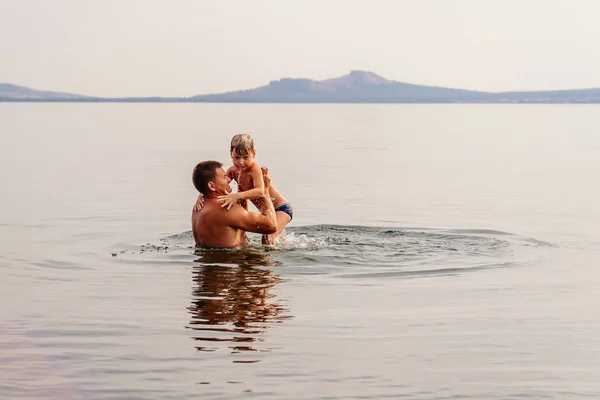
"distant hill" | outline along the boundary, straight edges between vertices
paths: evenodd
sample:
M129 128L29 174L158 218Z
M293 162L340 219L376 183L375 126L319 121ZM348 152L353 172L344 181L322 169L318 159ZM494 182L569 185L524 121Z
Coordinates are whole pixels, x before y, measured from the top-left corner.
M54 100L58 99L71 100L83 99L85 98L90 99L93 97L67 93L37 90L22 86L15 85L7 83L0 83L0 100L8 99L19 100Z
M549 91L493 92L476 91L421 85L389 80L372 72L355 70L344 76L320 81L302 78L286 78L270 82L269 84L252 89L213 94L204 94L184 98L168 97L120 98L100 98L67 93L41 91L9 84L0 84L0 101L67 101L90 102L229 102L252 103L600 103L600 88Z
M563 90L559 91L501 92L484 92L413 84L386 79L372 72L364 71L353 71L342 77L319 81L308 79L285 78L254 89L215 94L193 96L189 100L204 102L240 102L333 103L561 103L565 102L574 103L600 103L600 89Z
M200 101L228 102L232 101L245 102L317 102L350 103L360 102L371 103L440 102L446 102L458 100L482 101L490 98L490 93L411 84L388 80L374 73L366 71L353 71L342 77L319 81L308 79L299 79L285 78L254 89L217 94L193 96L189 99Z

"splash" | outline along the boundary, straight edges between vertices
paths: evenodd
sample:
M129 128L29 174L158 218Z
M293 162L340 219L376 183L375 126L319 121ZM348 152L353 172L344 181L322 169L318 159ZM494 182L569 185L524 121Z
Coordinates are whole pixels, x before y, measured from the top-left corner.
M192 254L200 257L194 260L201 264L264 267L286 267L286 273L319 274L332 274L349 277L366 278L396 277L401 278L433 276L479 271L484 269L509 267L526 262L535 262L541 249L554 246L549 243L511 233L489 230L455 230L329 225L316 225L297 227L287 227L273 245L263 245L261 241L262 235L249 233L247 245L241 249L224 249L198 253L190 231L162 238L158 244L149 243L141 247L144 253L161 253L161 257L172 261L185 262Z
M315 250L326 247L331 243L331 238L325 237L313 237L306 234L297 234L294 232L287 233L285 229L280 236L276 240L274 245L270 246L273 250L290 251L301 249L308 249Z

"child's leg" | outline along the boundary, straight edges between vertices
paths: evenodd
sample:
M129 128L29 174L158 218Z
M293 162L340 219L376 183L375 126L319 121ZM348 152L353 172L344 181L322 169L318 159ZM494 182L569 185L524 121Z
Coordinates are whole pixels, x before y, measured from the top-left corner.
M277 238L285 228L287 224L291 221L291 216L285 212L281 211L276 211L277 226L277 230L274 234L268 235L263 235L262 240L262 244L274 244Z
M282 211L278 211L276 212L277 224L277 230L272 236L273 243L282 232L292 219L288 213Z

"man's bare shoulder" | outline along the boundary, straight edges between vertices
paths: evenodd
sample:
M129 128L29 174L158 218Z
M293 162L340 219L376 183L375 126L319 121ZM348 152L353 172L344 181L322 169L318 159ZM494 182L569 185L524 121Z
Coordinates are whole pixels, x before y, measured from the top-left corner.
M231 211L221 207L219 202L214 199L210 199L204 202L204 207L200 210L193 209L192 218L192 231L196 244L205 246L216 247L231 247L236 246L245 240L245 234L235 225L236 210Z
M192 221L203 221L210 220L215 214L219 212L217 205L212 202L214 201L205 200L201 210L194 208L192 212Z
M238 203L234 203L228 211L226 208L221 208L222 212L219 216L221 218L225 221L232 227L236 227L239 225L236 223L247 216L248 211Z
M235 226L232 222L239 218L241 214L244 214L246 210L240 205L235 202L229 210L224 207L222 207L220 202L215 199L211 199L206 201L203 208L199 211L193 210L192 218L207 222L219 222L223 225Z
M206 200L201 210L194 209L192 213L192 223L194 228L199 230L230 228L235 228L235 219L240 217L238 207L242 208L240 205L236 204L229 210L221 206L221 205L215 198L210 200Z

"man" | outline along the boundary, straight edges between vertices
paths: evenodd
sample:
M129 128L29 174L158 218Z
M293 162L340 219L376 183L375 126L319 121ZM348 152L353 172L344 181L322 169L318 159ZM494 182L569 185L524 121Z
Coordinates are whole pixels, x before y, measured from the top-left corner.
M205 198L204 204L201 210L194 209L192 213L192 230L196 245L211 247L238 247L247 242L246 231L264 234L276 233L277 227L276 215L271 200L268 195L260 197L261 214L248 211L238 203L234 203L230 209L223 208L217 197L232 193L229 185L230 179L222 167L222 163L215 161L205 161L198 164L194 169L192 178L194 186ZM263 174L265 193L269 193L270 179L267 169L263 169Z

